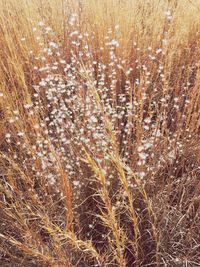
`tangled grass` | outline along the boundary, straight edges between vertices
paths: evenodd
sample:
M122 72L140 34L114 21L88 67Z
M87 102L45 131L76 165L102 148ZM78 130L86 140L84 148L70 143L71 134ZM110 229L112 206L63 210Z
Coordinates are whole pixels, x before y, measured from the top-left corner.
M19 0L0 0L0 148L0 266L46 267L99 266L127 267L164 266L174 267L179 266L191 267L200 266L200 138L200 0L149 0L81 0L77 1L67 0Z

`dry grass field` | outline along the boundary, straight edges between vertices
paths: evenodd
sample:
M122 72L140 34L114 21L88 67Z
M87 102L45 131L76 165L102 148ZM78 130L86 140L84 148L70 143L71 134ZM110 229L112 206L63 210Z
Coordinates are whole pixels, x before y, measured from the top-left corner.
M155 267L200 267L200 0L0 0L0 267L7 267Z

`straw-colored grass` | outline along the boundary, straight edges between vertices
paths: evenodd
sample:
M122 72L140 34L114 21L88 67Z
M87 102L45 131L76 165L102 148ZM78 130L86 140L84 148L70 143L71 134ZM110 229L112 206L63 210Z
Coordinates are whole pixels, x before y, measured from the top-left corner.
M200 137L200 0L188 0L81 0L77 1L67 0L0 0L0 183L0 266L48 267L89 266L143 267L148 266L200 266Z

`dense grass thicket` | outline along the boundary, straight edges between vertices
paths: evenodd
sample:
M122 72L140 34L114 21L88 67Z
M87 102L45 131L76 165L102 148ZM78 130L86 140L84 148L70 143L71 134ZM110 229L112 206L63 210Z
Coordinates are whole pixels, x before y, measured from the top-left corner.
M0 0L0 266L15 267L141 267L196 267L200 265L200 0L18 0Z

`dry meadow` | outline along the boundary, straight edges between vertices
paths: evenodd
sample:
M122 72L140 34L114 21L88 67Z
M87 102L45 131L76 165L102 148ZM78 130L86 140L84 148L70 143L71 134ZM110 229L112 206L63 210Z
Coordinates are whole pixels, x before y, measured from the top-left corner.
M123 267L196 267L200 265L200 0L39 0L0 0L0 267Z

